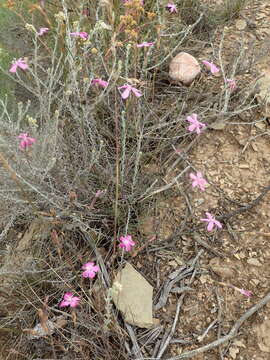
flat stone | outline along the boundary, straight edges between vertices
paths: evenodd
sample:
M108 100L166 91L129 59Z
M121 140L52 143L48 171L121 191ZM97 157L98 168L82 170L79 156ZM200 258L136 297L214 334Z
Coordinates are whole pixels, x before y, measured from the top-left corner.
M135 270L131 264L127 263L123 269L119 271L113 283L112 290L112 298L115 305L122 313L126 322L141 328L151 328L155 323L152 312L153 294L153 288L138 271Z

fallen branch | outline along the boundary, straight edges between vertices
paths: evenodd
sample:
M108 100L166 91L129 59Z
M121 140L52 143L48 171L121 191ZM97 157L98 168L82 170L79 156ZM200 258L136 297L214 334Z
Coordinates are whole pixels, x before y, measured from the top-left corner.
M175 360L191 358L200 353L210 350L227 342L236 336L239 329L245 321L264 306L270 301L270 292L255 305L252 307L237 320L235 324L227 335L222 337L221 338L210 343L197 349L187 352L184 353L175 357L168 358L167 360Z

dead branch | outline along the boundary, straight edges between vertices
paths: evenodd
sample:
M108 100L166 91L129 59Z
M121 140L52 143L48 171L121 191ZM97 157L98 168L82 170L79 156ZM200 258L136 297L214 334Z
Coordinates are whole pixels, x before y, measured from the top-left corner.
M191 358L200 353L207 351L227 342L236 336L239 329L245 321L264 306L270 301L270 292L255 305L252 307L239 318L234 325L230 331L226 336L221 337L221 338L210 343L197 349L187 352L184 353L175 357L168 358L167 360L175 360Z

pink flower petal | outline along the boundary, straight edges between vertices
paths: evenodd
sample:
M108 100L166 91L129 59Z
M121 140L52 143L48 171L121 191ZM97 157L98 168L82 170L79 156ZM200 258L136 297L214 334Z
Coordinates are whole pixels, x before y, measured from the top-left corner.
M217 220L214 220L215 225L219 228L222 228L222 224Z
M131 89L130 88L126 88L122 94L121 95L122 99L127 99L129 97Z
M149 47L154 45L154 43L152 42L145 42L135 45L139 48L144 47Z
M45 27L41 27L38 33L36 34L39 36L41 36L45 34L49 31L49 28Z
M202 61L202 62L206 67L207 69L211 71L212 74L218 73L220 70L216 65L207 61Z
M142 95L142 93L140 91L133 87L131 87L132 92L134 93L136 97L141 97Z
M196 125L194 124L193 124L189 126L188 129L191 133L192 132L196 129Z
M214 224L211 220L208 224L207 229L210 233L212 231L214 227Z
M9 72L14 73L17 71L17 65L14 63L9 70Z
M79 304L80 300L80 298L76 296L72 295L74 294L70 292L68 292L64 294L63 299L60 303L59 306L62 307L70 306L71 307L75 307Z

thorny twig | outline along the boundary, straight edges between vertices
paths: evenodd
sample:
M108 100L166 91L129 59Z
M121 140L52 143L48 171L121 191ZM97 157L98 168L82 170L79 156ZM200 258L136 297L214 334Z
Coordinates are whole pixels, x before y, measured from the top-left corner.
M236 336L239 329L245 321L264 306L270 301L270 291L265 297L260 300L257 304L252 307L247 311L239 318L231 329L229 333L221 338L210 343L197 349L190 351L184 353L175 357L168 358L167 360L177 360L191 358L198 354L212 349L225 343L229 341Z

